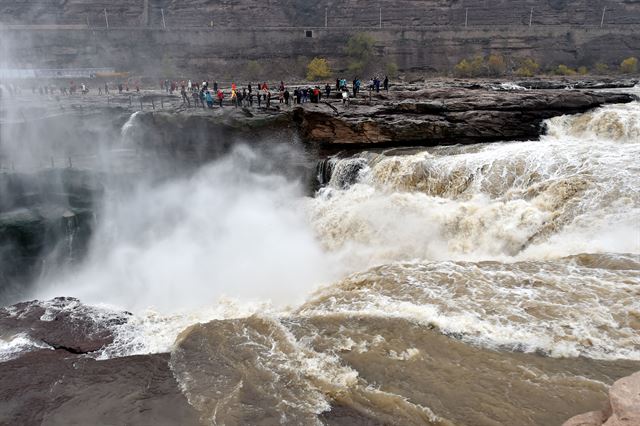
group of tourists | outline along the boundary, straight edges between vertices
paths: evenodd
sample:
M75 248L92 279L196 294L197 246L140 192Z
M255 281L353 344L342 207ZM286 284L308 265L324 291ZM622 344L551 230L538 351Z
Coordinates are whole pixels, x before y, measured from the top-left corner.
M166 79L160 81L161 90L169 94L179 91L184 104L190 107L212 108L216 105L222 108L226 104L230 104L235 107L271 107L272 103L282 104L286 106L321 102L323 98L327 99L341 99L344 104L348 105L350 98L359 96L363 84L359 78L354 78L350 88L346 79L337 78L335 89L328 82L322 87L318 85L302 85L288 88L282 80L271 89L266 81L260 84L254 85L250 82L240 90L236 84L232 82L230 90L225 91L216 80L211 84L205 80L201 83L189 80L180 82ZM57 90L60 95L73 95L77 93L86 94L90 92L88 85L71 81L68 85L62 85L57 88L51 85L38 86L34 85L31 87L33 94L48 95L55 95ZM106 83L97 85L98 95L108 95L116 90L119 94L131 92L129 81L114 83ZM386 75L382 81L377 76L370 79L367 87L370 92L380 92L381 88L387 92L389 88L389 80ZM140 93L140 83L136 81L132 83L134 92ZM7 86L9 94L17 93L17 86Z
M318 85L293 87L291 91L282 80L271 90L267 82L255 85L250 82L241 89L233 82L231 88L225 92L217 80L212 83L205 81L201 83L190 80L181 82L166 80L160 82L161 89L170 95L179 90L184 106L193 107L212 108L216 105L221 108L226 104L235 107L271 107L272 103L284 104L284 106L299 105L306 103L320 103L323 97L330 100L333 90L332 86L328 83L323 87ZM337 79L334 98L342 100L343 104L348 104L350 97L357 97L360 92L362 84L360 79L354 77L350 92L346 79ZM370 92L383 90L388 91L390 81L386 75L382 81L377 76L370 79L368 87Z

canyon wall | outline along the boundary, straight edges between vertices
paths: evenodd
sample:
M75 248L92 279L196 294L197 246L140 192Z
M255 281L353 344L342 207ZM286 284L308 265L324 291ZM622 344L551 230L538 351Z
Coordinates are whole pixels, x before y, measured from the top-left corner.
M335 70L345 69L348 62L343 49L349 37L357 32L368 32L376 40L375 48L381 64L395 62L401 71L448 72L463 58L500 52L509 60L531 56L544 67L561 65L593 67L598 61L615 67L626 57L640 55L640 0L601 1L587 0L443 1L382 0L373 7L367 2L352 0L317 2L305 0L256 1L252 0L140 0L125 2L121 0L101 1L75 0L47 2L0 0L0 33L5 58L12 58L11 67L57 68L80 67L110 67L140 75L187 77L214 75L218 78L231 78L246 70L250 60L259 63L261 74L286 78L300 74L309 60L316 56L327 57Z

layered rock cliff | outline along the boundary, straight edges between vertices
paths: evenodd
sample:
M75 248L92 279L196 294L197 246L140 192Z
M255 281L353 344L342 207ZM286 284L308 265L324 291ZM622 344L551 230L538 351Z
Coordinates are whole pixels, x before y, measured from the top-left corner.
M246 74L249 61L257 61L259 69L254 73L285 78L291 75L301 75L307 62L316 55L328 58L334 70L345 70L349 59L344 50L345 43L354 33L367 32L373 37L382 72L386 63L396 63L401 71L450 72L459 61L476 55L503 54L510 62L526 57L532 57L544 68L565 64L572 67L585 66L591 69L599 62L616 68L624 58L640 55L640 33L636 30L640 20L640 2L635 0L613 1L548 0L541 2L529 0L486 2L475 0L447 2L442 0L420 1L383 1L373 6L353 0L331 1L317 3L299 0L259 2L254 0L232 1L191 0L187 1L152 0L91 2L81 0L45 3L32 1L19 2L0 0L0 22L2 59L15 67L55 68L80 67L111 67L138 74L168 77L173 76L235 75ZM44 24L54 24L50 27L33 27ZM55 24L76 26L60 27Z

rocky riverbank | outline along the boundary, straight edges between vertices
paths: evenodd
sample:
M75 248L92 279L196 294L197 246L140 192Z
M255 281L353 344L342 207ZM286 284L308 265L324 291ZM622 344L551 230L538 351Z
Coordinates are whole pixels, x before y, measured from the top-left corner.
M629 376L619 379L612 385L609 391L609 397L603 409L586 413L573 417L563 424L563 426L631 426L640 424L640 371Z
M512 82L493 80L437 80L397 84L388 92L374 93L362 92L345 106L334 92L320 102L288 106L274 98L269 107L253 105L236 108L229 104L224 108L208 109L184 104L178 96L156 91L147 91L140 94L116 94L109 97L94 95L51 98L40 103L39 110L34 113L28 99L18 100L14 114L2 125L17 128L26 124L26 117L48 123L48 117L72 116L75 123L79 116L95 122L96 116L108 119L115 127L107 130L114 135L131 113L139 111L137 121L144 138L136 141L146 146L167 147L175 154L182 152L219 154L237 137L250 141L259 138L285 138L298 137L308 145L326 148L389 146L430 146L443 144L478 143L506 140L536 139L544 132L542 121L559 115L580 113L606 104L632 102L635 98L632 94L602 90L633 87L639 81L602 78L576 80L554 79L534 79ZM63 146L70 135L65 131L49 133L47 137L59 138ZM80 122L75 128L85 128ZM48 129L60 127L45 125Z

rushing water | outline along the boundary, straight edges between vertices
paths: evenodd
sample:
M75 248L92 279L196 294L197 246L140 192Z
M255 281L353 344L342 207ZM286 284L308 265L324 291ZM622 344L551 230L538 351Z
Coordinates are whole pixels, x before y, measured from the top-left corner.
M171 350L173 371L190 403L212 424L292 423L296 424L398 424L557 424L574 414L599 407L610 382L640 368L640 103L607 107L577 116L558 117L547 121L547 134L539 141L429 148L407 155L362 153L350 158L333 159L322 171L328 182L314 197L304 197L300 187L276 175L255 170L252 151L243 149L189 177L134 191L127 198L108 201L86 265L54 283L42 283L34 297L79 296L83 301L133 309L137 316L117 329L117 341L99 355L103 358ZM130 135L133 119L122 133ZM17 338L15 345L32 345Z

